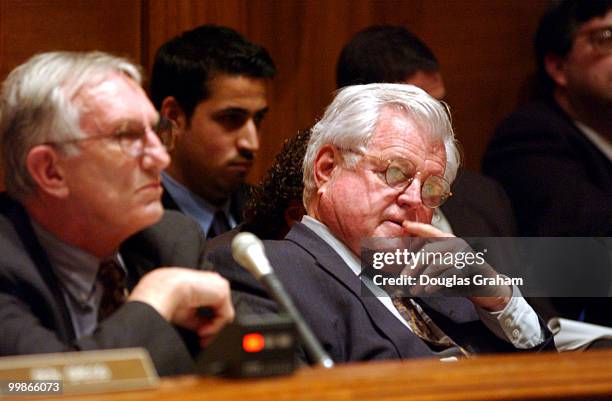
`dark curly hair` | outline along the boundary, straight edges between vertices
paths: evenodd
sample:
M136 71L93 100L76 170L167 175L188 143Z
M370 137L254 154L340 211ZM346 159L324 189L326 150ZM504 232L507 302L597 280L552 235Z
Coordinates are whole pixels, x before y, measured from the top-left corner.
M268 170L259 185L251 189L250 196L245 208L245 230L252 232L264 239L275 239L283 237L288 229L284 216L286 210L294 204L302 205L303 175L302 164L310 136L310 128L300 132L295 136L285 141L281 150L276 156L273 166Z

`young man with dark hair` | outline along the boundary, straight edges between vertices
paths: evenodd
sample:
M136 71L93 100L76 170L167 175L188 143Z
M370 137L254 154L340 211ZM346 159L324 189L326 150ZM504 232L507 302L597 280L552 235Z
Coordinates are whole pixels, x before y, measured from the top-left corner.
M177 209L197 219L208 238L215 236L233 227L242 220L242 209L246 192L245 177L250 171L259 146L259 131L261 123L268 109L267 98L268 82L277 72L273 62L265 48L252 43L232 29L213 25L203 25L178 36L161 46L156 55L151 78L151 94L154 104L161 114L175 123L174 142L170 150L172 161L163 178L165 192L163 200L165 208Z

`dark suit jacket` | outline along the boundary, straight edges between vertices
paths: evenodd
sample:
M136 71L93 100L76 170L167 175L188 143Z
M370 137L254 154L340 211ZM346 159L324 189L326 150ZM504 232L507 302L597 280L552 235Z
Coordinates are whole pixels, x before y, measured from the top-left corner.
M517 220L520 234L527 236L612 236L612 163L575 125L556 103L540 101L521 107L500 124L483 160L483 171L499 181L504 187L512 203Z
M521 107L499 125L493 139L486 152L483 162L483 171L498 180L505 188L513 205L520 234L524 236L612 236L612 163L574 124L568 115L554 101L538 101ZM612 325L611 303L609 298L543 298L537 300L536 308L544 317L561 316L573 319L583 318L587 321L605 325ZM584 265L575 267L583 270Z
M336 362L361 361L375 359L395 359L433 356L432 352L426 344L412 333L375 297L362 292L361 281L330 246L303 224L298 223L291 230L284 241L264 241L267 255L279 278L323 346ZM459 344L476 353L515 350L510 344L499 339L481 323L471 302L463 298L432 298L419 302L439 326ZM276 312L276 305L267 297L263 288L240 267L232 261L230 248L221 246L213 249L207 255L217 271L231 281L233 290L241 294L241 302L247 302L252 310L259 312Z
M70 316L59 285L45 254L32 230L28 216L19 204L4 196L0 196L0 319L1 325L0 356L12 355L130 347L143 347L148 350L159 373L163 375L187 373L192 371L193 360L183 339L176 328L167 322L148 304L137 302L128 302L107 319L102 322L91 336L76 339ZM167 211L158 223L127 240L121 247L120 251L128 270L128 285L131 289L145 273L159 266L180 266L199 267L203 265L203 251L204 239L197 224L179 213Z
M503 189L497 182L483 175L464 169L460 169L454 182L452 188L453 195L442 205L441 209L451 225L454 235L458 237L503 237L516 235L516 226L510 202Z
M244 221L244 208L250 194L251 186L246 184L242 184L237 191L232 194L230 198L230 212L238 225ZM181 211L177 203L165 187L162 196L162 203L165 209Z

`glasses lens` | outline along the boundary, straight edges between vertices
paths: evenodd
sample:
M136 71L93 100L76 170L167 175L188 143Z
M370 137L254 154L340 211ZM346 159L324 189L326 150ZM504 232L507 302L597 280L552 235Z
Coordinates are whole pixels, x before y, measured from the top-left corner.
M391 164L387 169L385 175L386 183L390 186L396 188L400 188L404 186L410 179L402 170L399 166Z
M604 28L593 32L591 36L591 42L596 49L600 51L607 52L612 51L612 27L607 27L609 28Z
M131 157L135 157L139 156L142 152L144 147L144 141L145 131L141 130L136 130L132 131L127 131L116 134L122 149L125 154Z
M424 183L421 190L421 196L424 205L431 208L437 207L443 204L450 194L450 186L444 178L440 176L430 176Z

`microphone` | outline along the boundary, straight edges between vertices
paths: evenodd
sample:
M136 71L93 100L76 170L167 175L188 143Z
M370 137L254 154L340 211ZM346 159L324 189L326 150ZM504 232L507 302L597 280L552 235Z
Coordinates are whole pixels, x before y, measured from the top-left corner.
M289 315L294 321L299 335L310 357L315 361L317 365L327 368L333 367L334 363L330 356L326 353L317 339L310 329L293 303L280 281L276 276L265 254L264 246L261 240L251 233L243 232L236 235L232 242L232 255L236 262L238 263L255 276L257 280L263 284L272 298L279 304L281 309Z

